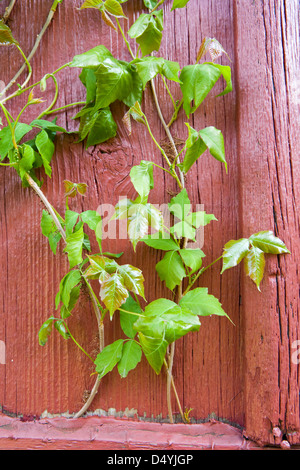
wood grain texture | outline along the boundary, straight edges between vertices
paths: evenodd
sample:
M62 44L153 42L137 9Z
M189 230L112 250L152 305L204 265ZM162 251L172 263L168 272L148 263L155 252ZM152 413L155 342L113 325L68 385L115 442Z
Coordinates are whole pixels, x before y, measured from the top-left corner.
M240 159L240 222L244 236L262 229L270 229L286 243L292 254L284 257L270 257L267 266L267 272L262 287L262 295L257 296L253 287L247 279L243 280L243 308L245 348L244 352L245 390L245 423L248 436L263 442L273 442L272 428L277 425L288 435L291 442L299 441L299 365L292 360L294 342L299 338L299 163L299 88L296 84L299 76L299 35L297 18L299 14L297 2L271 1L260 2L237 1L235 5L236 49L236 65L238 85L238 147Z
M205 450L258 450L258 446L244 438L241 431L225 423L207 423L190 426L179 424L174 425L155 423L146 423L129 420L98 417L96 416L80 419L54 418L23 422L13 418L4 417L0 415L0 450L16 450L20 449L33 450L104 450L108 451L123 450L149 450L153 453L143 453L142 462L147 458L151 461L151 455L156 456L155 452L163 450L172 451L188 450L192 451ZM108 458L114 457L114 453L107 452L102 454L102 463L108 463ZM196 454L192 454L193 459L196 459ZM152 464L157 464L155 459ZM120 452L115 456L121 456Z
M299 198L299 167L296 131L298 109L292 97L292 82L295 77L297 39L295 29L296 2L255 1L207 0L191 0L186 8L170 13L170 1L165 6L165 31L160 54L171 60L178 60L181 66L195 62L198 48L204 36L216 37L231 57L234 76L234 92L222 98L215 98L216 90L212 92L189 122L196 130L213 124L224 133L229 172L227 176L221 164L205 154L188 174L188 185L194 207L201 202L208 213L214 213L218 220L210 225L205 232L204 247L207 264L220 255L225 242L264 229L274 229L292 251L292 257L268 260L262 295L244 277L240 267L220 275L220 264L204 274L200 285L207 286L210 293L216 295L235 324L219 318L203 318L200 331L178 341L176 348L174 376L183 407L192 409L191 416L196 422L213 416L244 427L251 437L266 442L271 441L270 426L279 424L286 431L299 430L299 370L290 361L292 342L299 337L297 261L299 257L297 206ZM7 365L0 365L0 403L4 412L14 415L40 416L44 412L52 413L76 412L82 406L84 392L91 389L94 381L91 363L73 345L54 334L44 348L38 346L37 333L42 323L53 313L55 296L61 279L68 269L65 256L54 256L39 229L42 206L33 193L21 187L17 176L9 169L2 169L0 206L1 276L1 299L3 307L0 324L0 339L6 342ZM121 121L126 107L118 102L111 108L119 126L117 138L88 150L71 135L57 137L52 179L45 179L43 190L54 206L63 212L63 179L88 183L87 197L74 203L73 210L97 209L100 204L115 204L120 196L134 196L129 177L130 168L144 158L162 165L161 157L142 125L134 124L134 133L129 137ZM119 59L130 60L120 37L101 22L94 10L79 11L80 0L68 0L61 5L32 62L35 81L81 53L99 44L104 44ZM165 374L157 377L144 360L141 365L124 380L114 372L103 379L91 412L100 409L107 413L132 414L154 420L165 420L167 415ZM121 261L142 268L145 277L147 301L169 294L154 272L160 254L139 243L135 254L128 240L110 240L104 242L105 251L125 251ZM25 0L17 3L13 11L11 28L28 54L52 4L51 0ZM84 292L70 322L70 329L77 340L94 357L97 351L96 323L90 302ZM60 86L58 106L85 98L76 69L65 69L59 76ZM150 198L153 203L168 202L176 186L156 167L155 172L155 190ZM1 80L7 81L18 69L21 60L11 47L1 49ZM157 140L166 138L157 116L151 90L147 88L142 104ZM105 324L106 345L122 335L116 316ZM155 80L165 120L171 116L172 109L161 81ZM143 7L142 0L134 0L123 5L130 25ZM77 130L78 123L72 120L75 109L58 114L58 123L71 131ZM187 138L186 119L181 111L179 120L171 128L177 138ZM11 104L10 111L15 114L22 103L21 96ZM172 82L171 89L177 99L181 96ZM2 9L9 3L4 0Z

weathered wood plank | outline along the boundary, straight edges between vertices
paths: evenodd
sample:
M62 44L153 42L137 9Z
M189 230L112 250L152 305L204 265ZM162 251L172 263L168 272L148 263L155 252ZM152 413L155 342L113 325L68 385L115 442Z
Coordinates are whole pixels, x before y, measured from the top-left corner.
M205 423L192 426L137 422L132 420L121 420L94 416L82 419L71 420L66 418L43 419L39 421L23 422L15 419L0 416L0 450L13 450L21 449L32 450L111 450L152 450L153 454L157 451L164 450L170 451L175 450L242 450L259 449L256 445L243 438L241 431L225 423ZM103 454L105 464L109 463L108 458L115 457L113 453ZM153 464L158 464L157 460L153 460ZM190 457L195 459L195 453ZM151 453L149 457L151 461Z
M30 217L22 220L22 234L34 228L34 238L27 237L23 240L22 277L26 272L26 288L31 290L31 297L22 294L23 308L13 300L21 274L12 269L12 258L17 256L19 243L13 231L14 221L9 218L7 232L2 237L14 240L9 248L5 277L9 279L7 306L6 310L8 358L3 386L6 391L3 407L13 413L38 415L46 409L50 412L76 411L79 407L83 390L91 388L93 379L89 377L91 369L87 359L81 356L72 344L67 345L59 338L54 336L44 350L37 345L36 336L39 326L53 311L53 301L59 282L66 269L66 262L53 257L39 231L40 206L34 195L19 187L16 177L7 171L6 181L14 181L14 198L5 193L6 214L14 214L18 206L20 213L26 213L28 204L33 204ZM202 332L178 344L176 356L175 376L184 407L193 408L192 416L196 419L206 418L210 413L242 424L242 400L239 371L240 367L238 323L238 296L233 302L225 297L224 304L238 327L234 328L225 320L203 321ZM115 105L114 112L120 126L118 137L107 144L86 150L71 137L58 139L52 180L45 181L44 190L55 206L62 210L62 179L88 182L88 197L77 204L83 209L96 208L101 203L116 203L119 196L132 196L133 192L128 176L131 167L142 158L154 158L159 164L161 159L144 128L136 126L136 134L129 138L121 122L125 109L124 105ZM194 204L203 203L207 212L214 212L221 223L208 230L205 250L209 250L213 236L212 257L220 254L224 242L236 235L237 196L229 191L237 177L234 161L234 94L229 98L215 100L212 96L203 107L194 126L217 125L228 135L227 150L232 159L230 163L230 179L224 175L221 166L206 156L191 176L190 181ZM100 43L106 45L117 57L128 60L128 54L120 40L102 24L92 10L80 12L75 8L80 2L63 3L43 40L43 45L48 51L46 55L37 54L32 63L38 77L71 59L74 54L82 52ZM233 57L233 38L228 35L232 18L230 2L207 2L200 4L192 2L187 9L170 14L170 5L166 6L166 34L162 47L162 54L173 60L179 60L181 66L194 62L199 45L204 34L218 37ZM124 410L133 408L138 415L166 417L165 378L155 376L144 361L142 366L124 382L115 374L105 378L93 408ZM140 245L135 256L127 240L119 244L110 239L105 247L110 250L125 251L124 260L143 268L147 283L146 293L149 300L162 295L169 295L158 279L154 269L158 254ZM75 337L86 349L95 348L95 322L88 302L86 312L77 310L70 324ZM67 70L62 74L61 91L58 106L83 97L83 86L76 80L77 70ZM51 3L36 1L29 12L36 17L24 45L25 51L29 51ZM216 295L226 295L232 282L238 289L238 273L221 282L214 276L219 268L206 278L210 291ZM150 124L158 140L166 138L155 114L154 100L147 89L143 105L150 116ZM156 185L161 191L152 196L152 203L169 202L169 192L177 189L156 170ZM15 7L12 26L18 38L25 37L25 26L20 23L21 7ZM116 319L106 325L106 343L118 338L121 333ZM161 83L156 83L165 116L170 116L171 106L166 107L167 97ZM76 123L69 120L73 111L59 114L59 122L70 130L76 128ZM137 8L141 9L141 2L132 2L124 7L131 23ZM175 135L186 137L186 126L174 126ZM20 319L21 325L14 336L16 317ZM201 18L205 24L200 30L195 17ZM174 30L188 32L174 37ZM29 6L23 3L22 12ZM6 76L11 75L12 65ZM34 297L37 290L41 295ZM13 358L14 368L10 365Z
M292 254L281 258L271 257L267 265L267 274L262 286L262 294L258 296L247 278L243 282L243 303L245 344L244 357L245 379L245 421L247 436L266 442L273 442L272 428L277 425L293 440L299 440L299 365L292 361L292 345L299 337L299 272L297 267L299 258L299 213L296 208L299 204L299 136L297 132L299 112L299 98L296 86L297 81L299 50L299 33L296 19L299 12L297 2L272 1L250 2L240 0L235 3L236 59L238 90L238 136L240 163L240 183L241 227L245 236L261 229L270 229L285 241Z
M299 257L299 232L296 208L299 200L299 162L296 158L299 143L296 132L298 110L293 87L297 60L297 35L293 19L297 13L296 2L255 1L250 4L242 0L191 0L186 8L170 13L170 1L165 6L165 34L160 53L183 66L196 60L197 51L204 36L217 37L233 61L234 92L222 98L208 97L190 122L197 130L213 124L224 132L229 171L227 176L221 165L207 155L202 156L189 174L188 182L194 205L201 203L207 211L219 219L206 229L203 250L207 253L206 264L221 255L224 242L267 228L274 229L292 251L290 258L269 259L262 295L244 278L240 268L228 271L220 278L218 265L204 275L200 285L208 286L210 292L218 297L236 326L223 319L204 317L200 331L178 342L174 370L175 381L185 409L192 408L191 417L199 421L212 415L246 427L250 437L270 442L269 426L280 425L284 431L299 431L299 370L291 361L293 341L299 338L298 282L296 262ZM21 187L17 176L9 169L2 169L0 206L1 278L1 299L3 307L0 324L0 340L5 340L7 356L6 366L0 364L0 405L8 414L40 416L46 409L48 413L76 412L82 406L84 391L92 388L94 378L90 376L94 366L70 343L53 334L45 348L38 346L37 333L40 326L53 312L55 296L60 280L67 270L66 259L52 254L39 228L42 207L34 194ZM89 184L87 197L74 203L73 210L97 209L100 204L115 204L120 196L134 196L129 177L130 168L144 158L162 164L161 157L143 126L134 123L134 134L129 137L122 123L125 106L116 103L112 110L120 128L117 137L107 143L87 149L72 136L58 137L52 179L46 179L43 188L48 198L59 211L64 210L62 181L66 179ZM81 0L72 0L61 5L32 62L36 80L70 60L73 56L99 44L105 44L119 59L130 60L120 38L104 24L93 10L78 11ZM157 419L166 419L165 376L157 377L144 361L126 380L113 373L103 379L98 395L91 409L132 414ZM53 1L26 0L17 3L13 11L11 28L27 54L30 50ZM147 300L169 295L154 271L159 254L139 244L135 254L128 240L117 241L105 240L105 250L124 251L122 262L129 262L144 270ZM76 308L70 323L71 332L90 354L95 356L97 349L96 322L88 299L83 291L80 308ZM84 92L76 70L66 69L60 74L60 92L58 106L82 99ZM150 196L153 203L168 202L176 186L155 168L156 191ZM158 140L165 139L165 134L155 114L155 107L151 91L147 89L143 102L152 129ZM1 59L7 66L0 77L6 82L16 71L21 60L11 48L1 48ZM122 335L116 316L111 323L107 318L105 326L106 345ZM172 110L162 83L155 80L164 116L170 117ZM144 4L141 0L123 4L130 25ZM76 111L68 110L58 115L58 123L74 131L78 124L71 120ZM175 137L184 138L188 135L182 110L180 118L172 127ZM11 112L16 113L22 101L21 97L14 102ZM173 82L170 87L176 97L180 97ZM9 2L5 0L1 4L2 10Z

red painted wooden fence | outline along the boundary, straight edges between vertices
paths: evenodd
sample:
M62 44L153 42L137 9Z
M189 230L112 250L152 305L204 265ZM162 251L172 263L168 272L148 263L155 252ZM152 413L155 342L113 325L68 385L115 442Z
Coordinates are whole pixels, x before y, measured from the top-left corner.
M192 120L196 130L213 124L224 133L229 170L227 176L220 163L208 157L201 158L187 176L194 204L203 203L207 212L214 213L218 220L207 228L203 250L207 253L207 263L220 256L225 242L263 230L273 230L290 249L291 255L281 257L269 256L260 294L239 266L220 275L220 264L205 274L201 283L219 298L235 325L222 318L203 318L200 331L181 339L177 344L174 376L184 409L193 408L190 415L196 422L214 417L242 428L246 436L263 444L274 444L273 427L278 426L292 445L300 442L299 399L299 368L296 341L300 339L299 314L299 175L299 55L298 6L296 0L190 0L186 8L170 12L171 2L165 2L165 28L161 54L183 66L195 61L198 49L204 36L216 37L232 59L234 92L217 99L211 93ZM60 280L67 271L66 259L52 254L40 230L41 204L30 190L22 188L16 174L10 168L2 168L0 174L1 305L0 338L6 346L6 364L0 364L0 404L3 413L17 417L36 417L75 412L81 408L86 392L91 390L95 379L88 359L71 343L54 334L45 347L39 346L37 336L41 324L52 314ZM117 203L119 196L133 196L129 175L131 167L143 158L161 163L160 156L143 126L129 137L122 122L126 107L120 104L112 107L119 126L117 138L87 150L73 135L57 137L52 179L46 178L43 189L55 208L63 210L63 180L88 183L87 196L71 208L80 210L95 209L102 203ZM104 24L94 10L79 11L80 0L65 0L59 8L32 61L35 81L72 59L75 55L102 43L119 59L130 60L120 38ZM167 416L165 375L156 376L144 360L141 365L124 380L114 372L103 379L91 412L164 421ZM10 26L26 54L30 52L52 4L51 0L16 1L11 17ZM105 250L125 252L121 260L142 268L146 282L146 297L150 301L167 293L155 273L157 253L140 244L135 254L128 240L106 240ZM84 296L70 323L74 335L91 355L97 348L97 326L89 300ZM60 85L59 106L84 98L84 91L75 69L66 69L59 75ZM20 58L12 47L1 47L1 78L6 84L20 66ZM155 174L157 191L151 198L152 203L168 202L174 186L159 170ZM147 89L143 103L158 141L166 137L157 118L151 90ZM131 0L123 5L130 25L144 6L142 0ZM117 320L106 320L106 344L122 336ZM58 123L70 130L77 130L77 122L71 120L75 110L68 110L58 115ZM172 114L164 88L157 82L159 97L165 117ZM187 136L184 118L172 127L176 137ZM10 111L15 114L23 102L21 96L11 104ZM9 2L4 0L0 7L1 14ZM221 63L228 63L224 56Z

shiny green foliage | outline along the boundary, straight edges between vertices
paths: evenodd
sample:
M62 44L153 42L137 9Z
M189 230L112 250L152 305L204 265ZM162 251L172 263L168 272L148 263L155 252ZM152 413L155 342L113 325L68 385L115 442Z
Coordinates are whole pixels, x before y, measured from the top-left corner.
M260 290L260 284L263 278L265 263L265 254L270 254L277 255L290 253L284 243L270 231L262 231L251 235L248 240L244 238L237 240L232 240L225 244L223 254L223 265L221 273L232 267L237 266L244 259L245 270L246 274L253 280L259 290Z

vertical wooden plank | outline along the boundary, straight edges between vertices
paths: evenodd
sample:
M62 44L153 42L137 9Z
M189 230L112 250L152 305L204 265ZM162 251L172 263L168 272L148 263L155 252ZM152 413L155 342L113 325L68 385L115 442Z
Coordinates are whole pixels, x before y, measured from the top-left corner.
M241 221L244 236L265 229L271 229L283 240L291 251L291 255L280 257L273 256L268 259L266 276L262 286L262 293L258 296L248 279L244 279L242 300L244 313L245 357L244 363L245 377L244 391L245 397L245 418L246 432L249 437L264 443L273 443L272 427L278 425L291 442L299 439L299 365L292 360L292 345L299 337L299 215L296 208L299 203L299 135L296 131L299 114L299 95L296 87L299 59L298 5L296 1L289 2L268 0L251 2L239 0L235 4L236 59L238 95L238 133L239 141Z
M66 258L53 255L40 232L39 223L42 208L34 194L20 187L17 177L8 169L5 174L5 188L13 183L14 193L5 192L6 215L9 223L3 229L3 241L11 240L7 252L8 261L2 265L9 285L6 298L5 316L10 358L14 361L7 371L3 386L4 392L3 402L8 413L38 415L46 411L50 413L74 412L80 409L83 391L91 389L93 382L89 361L70 342L66 343L55 334L44 349L38 346L36 336L40 325L53 313L54 299L59 283L67 268ZM240 380L241 348L238 293L234 299L228 294L232 288L237 294L239 289L238 269L220 280L218 266L202 280L212 294L221 298L224 307L236 324L235 328L224 319L203 319L201 331L178 343L176 351L175 379L184 408L193 408L191 416L196 420L206 419L211 415L239 424L243 424L243 405ZM73 210L95 209L102 203L117 203L119 196L133 197L134 193L129 177L130 168L144 157L162 164L161 156L150 139L145 128L136 124L134 136L129 137L122 123L125 106L117 104L112 107L119 126L118 136L113 141L87 149L72 136L58 137L52 179L46 178L43 188L48 198L59 211L63 211L62 184L63 179L86 182L89 188L87 197L74 203ZM238 209L235 140L235 96L233 92L229 97L216 99L211 95L191 123L198 130L208 125L215 125L224 131L229 162L229 176L225 175L221 165L207 155L195 165L188 182L194 204L203 203L207 212L215 213L220 222L207 229L204 250L208 253L207 264L221 254L223 245L227 240L238 236ZM119 37L100 21L93 10L77 11L80 1L72 1L61 5L40 46L47 50L47 54L37 53L32 63L37 79L72 59L74 54L83 52L101 43L110 49L116 57L126 60L130 58ZM198 49L204 35L217 37L233 58L232 2L206 0L200 3L191 0L187 8L170 13L171 4L165 3L165 32L161 54L172 60L178 60L181 66L195 62ZM167 414L165 394L165 374L157 378L144 359L140 368L121 381L116 372L104 378L98 395L91 409L108 411L112 408L121 413L127 408L137 415L153 419L165 419ZM160 254L140 244L135 254L128 240L105 240L105 250L125 252L122 262L129 262L143 269L146 281L146 294L148 301L170 294L158 278L154 268ZM22 3L14 11L12 27L20 42L24 35L24 50L29 53L34 38L40 29L51 3L36 0ZM96 326L91 307L83 292L81 303L82 309L76 309L69 325L79 343L92 353L97 345ZM58 106L83 98L84 92L76 70L65 70L60 77L60 92ZM156 168L155 183L159 190L151 195L151 203L168 202L176 186ZM157 117L151 91L147 89L142 103L158 141L166 138ZM130 25L144 6L142 0L123 4ZM122 335L116 316L112 322L106 321L106 344ZM162 83L157 80L156 84L164 116L170 116L172 109ZM58 115L58 122L69 130L76 130L76 123L71 120L75 111L69 110ZM187 137L186 125L175 124L172 130L177 137ZM20 18L22 13L31 17L29 34ZM15 234L13 213L22 223L22 230ZM13 260L17 258L20 244L23 249L23 256L17 269ZM25 286L18 298L15 294L20 284ZM7 71L7 77L11 76L13 71L14 61ZM20 99L10 111L16 113ZM171 84L173 93L177 89Z
M224 132L229 171L227 176L220 164L205 156L198 161L188 178L194 205L203 203L206 211L214 214L220 220L207 228L203 250L207 253L207 264L221 254L223 245L230 239L248 235L261 229L270 228L283 239L292 252L290 258L269 259L262 295L246 280L240 282L241 268L229 271L219 278L220 266L216 266L200 280L220 300L236 326L223 319L203 319L200 332L180 341L176 349L175 381L185 409L193 408L191 416L196 420L203 420L212 415L243 426L246 412L246 430L250 437L267 442L273 441L269 431L275 424L297 441L299 426L299 365L292 362L293 344L299 337L298 283L296 261L299 256L297 206L299 199L299 163L295 158L299 143L296 133L298 107L296 90L297 34L292 18L297 14L296 2L255 1L191 0L186 8L170 13L171 4L165 4L165 33L160 54L183 65L194 62L203 36L217 37L234 61L235 86L238 91L218 100L210 95L190 123L196 130L213 124ZM41 205L33 194L21 187L18 179L10 169L1 172L1 262L2 285L0 339L5 338L7 346L7 365L0 365L0 400L5 411L12 414L39 415L46 410L50 413L75 412L81 407L84 390L90 390L93 384L92 364L71 344L54 335L45 349L37 345L37 332L43 321L53 313L54 299L60 280L67 270L66 257L54 257L40 231ZM117 103L112 109L119 126L118 136L113 141L87 149L72 136L58 137L52 179L46 179L43 188L48 198L59 211L63 211L63 179L88 183L88 197L74 203L73 210L97 209L100 203L117 203L119 196L134 196L129 177L130 168L144 158L161 164L161 157L142 126L136 125L136 132L130 138L121 122L126 107ZM61 5L40 46L48 54L37 53L33 60L36 80L70 60L73 56L99 44L104 44L120 59L131 60L120 38L101 22L93 10L77 11L82 1L74 0ZM144 359L141 366L124 381L115 373L105 377L91 411L114 409L122 414L127 408L136 415L150 419L165 419L167 414L165 395L165 375L157 378ZM143 269L146 281L147 301L169 294L156 275L154 268L160 254L139 244L135 254L128 240L105 240L105 250L124 251L122 262L129 262ZM11 23L14 32L28 54L53 1L28 0L16 4ZM89 300L83 291L80 306L74 313L70 326L76 339L94 356L97 345L96 324ZM83 98L84 90L78 79L78 71L66 69L60 76L61 89L58 106ZM150 195L153 203L167 202L176 186L155 169L155 185L160 190ZM142 106L151 117L150 124L159 141L166 137L156 115L151 91L147 89ZM6 81L16 70L19 58L12 48L1 48L1 53L9 66L5 71ZM119 338L122 334L116 317L106 323L106 344ZM130 25L143 7L143 1L137 0L123 4ZM164 115L169 116L172 111L162 84L157 79L156 84ZM71 120L75 110L59 113L58 122L75 131L77 123ZM177 137L187 136L186 125L175 123L172 129ZM17 100L10 110L15 114L22 100Z

